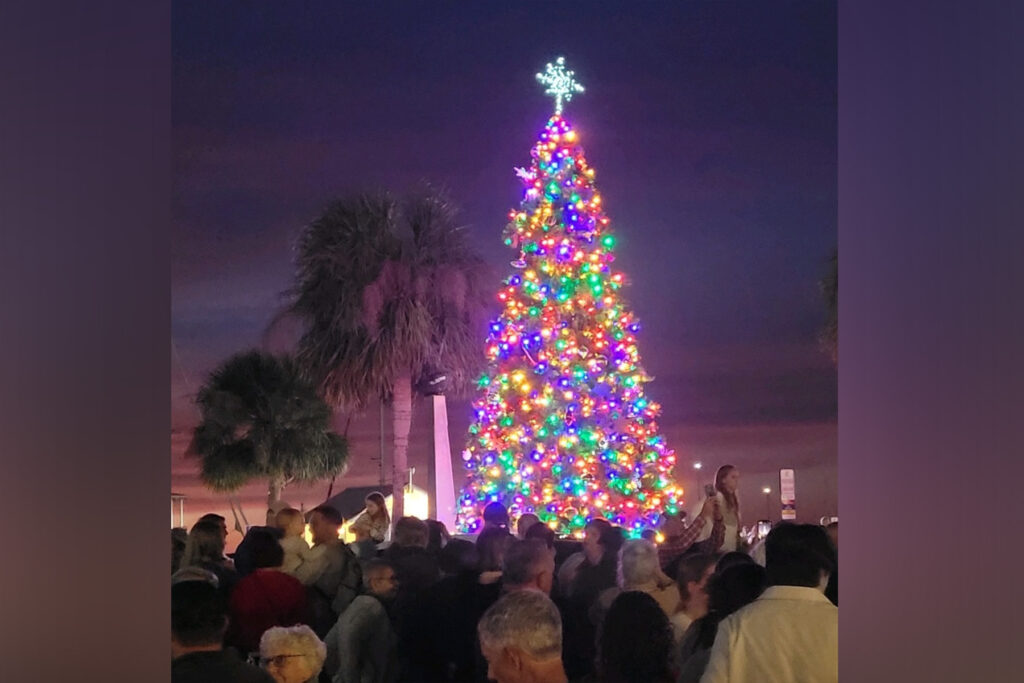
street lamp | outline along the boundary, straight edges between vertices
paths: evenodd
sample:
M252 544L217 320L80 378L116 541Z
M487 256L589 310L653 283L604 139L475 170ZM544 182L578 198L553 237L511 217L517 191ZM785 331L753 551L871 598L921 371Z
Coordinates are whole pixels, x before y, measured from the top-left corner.
M696 470L700 470L702 467L702 463L698 461L693 463L693 468Z
M770 506L770 501L771 487L765 486L762 490L766 497L766 519L771 519Z

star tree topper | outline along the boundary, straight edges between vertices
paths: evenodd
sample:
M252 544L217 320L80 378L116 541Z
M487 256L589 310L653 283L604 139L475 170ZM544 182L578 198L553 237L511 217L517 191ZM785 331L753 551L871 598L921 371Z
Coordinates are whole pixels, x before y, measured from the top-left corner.
M573 93L584 93L584 87L573 79L574 72L565 70L565 57L558 57L554 65L548 62L545 73L536 74L537 80L542 84L548 86L545 94L555 96L555 113L560 115L562 111L562 101L567 102L571 100Z

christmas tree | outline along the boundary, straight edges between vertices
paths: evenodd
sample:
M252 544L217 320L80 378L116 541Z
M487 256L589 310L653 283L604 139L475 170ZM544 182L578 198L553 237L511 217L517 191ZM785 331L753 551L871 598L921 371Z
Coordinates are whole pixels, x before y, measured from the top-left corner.
M660 525L663 513L675 514L683 496L672 475L675 457L658 431L656 419L661 407L645 396L644 385L652 379L643 370L637 346L638 323L621 297L625 276L613 268L615 240L576 133L562 115L562 103L583 90L561 59L537 77L555 98L555 110L531 151L531 167L515 169L525 188L521 207L510 212L503 240L520 254L497 297L505 307L490 327L486 350L489 368L481 378L467 445L462 457L467 473L458 504L458 527L466 533L481 529L483 508L493 500L505 504L513 520L530 511L560 535L580 536L587 521L602 516L634 536Z

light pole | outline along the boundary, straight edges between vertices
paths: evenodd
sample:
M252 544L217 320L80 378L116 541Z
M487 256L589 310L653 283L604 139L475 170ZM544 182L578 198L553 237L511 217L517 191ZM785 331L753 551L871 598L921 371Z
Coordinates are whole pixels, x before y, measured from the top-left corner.
M772 491L770 487L765 486L762 490L766 497L766 519L771 520L770 505L770 495Z

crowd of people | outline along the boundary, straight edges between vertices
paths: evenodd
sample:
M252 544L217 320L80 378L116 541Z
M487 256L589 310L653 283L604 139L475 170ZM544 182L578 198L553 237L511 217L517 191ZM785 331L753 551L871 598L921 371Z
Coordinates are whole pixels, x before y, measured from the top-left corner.
M484 510L484 528L475 538L452 536L440 522L405 516L391 524L383 496L371 493L364 512L349 526L356 540L348 544L341 539L342 515L325 504L306 514L288 507L269 510L266 526L250 527L230 559L224 553L228 530L223 516L205 515L188 531L172 529L172 681L312 683L474 682L521 683L697 683L825 683L838 680L837 579L838 527L779 522L755 549L741 535L735 468L724 467L716 477L716 489L690 523L671 516L659 530L664 539L628 538L624 530L598 517L586 524L582 541L559 538L533 514L523 514L513 526L504 507L494 502ZM312 546L304 539L307 517Z

